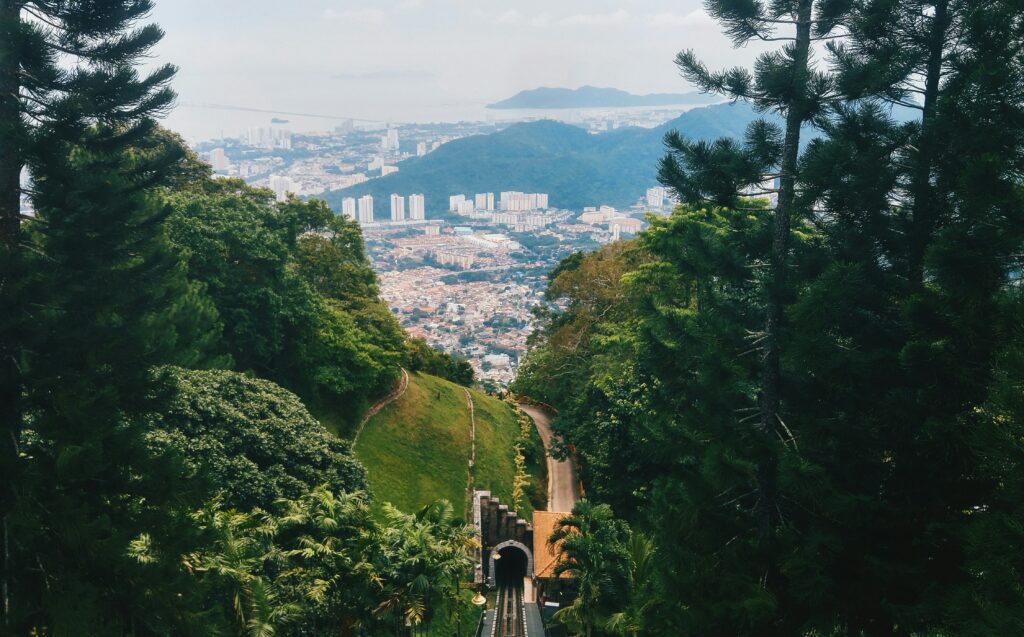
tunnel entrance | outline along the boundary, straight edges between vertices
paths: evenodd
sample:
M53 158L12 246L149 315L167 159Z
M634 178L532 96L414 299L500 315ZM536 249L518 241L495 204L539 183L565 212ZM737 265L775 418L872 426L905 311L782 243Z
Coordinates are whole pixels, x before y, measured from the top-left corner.
M534 567L532 552L526 545L514 540L507 540L486 551L487 561L483 565L486 570L488 585L492 587L513 582L523 583L524 578L532 580ZM493 559L498 555L500 559Z
M499 550L500 559L495 561L496 573L496 582L499 587L507 585L520 585L525 577L527 577L528 557L522 549L516 546L507 546Z

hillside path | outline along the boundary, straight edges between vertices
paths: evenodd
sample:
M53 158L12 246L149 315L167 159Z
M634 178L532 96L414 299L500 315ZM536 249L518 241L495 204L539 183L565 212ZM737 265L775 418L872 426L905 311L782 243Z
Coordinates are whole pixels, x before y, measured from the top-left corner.
M579 497L579 483L574 465L571 459L557 460L547 454L548 476L548 488L549 498L547 510L555 512L570 512ZM521 409L535 422L539 434L546 450L550 451L552 440L554 436L550 426L550 416L539 408L525 404L520 404Z
M475 467L476 447L475 408L471 393L467 388L463 388L465 395L470 418L470 429L471 449L469 461L469 466L471 470ZM473 488L471 484L470 488Z
M408 387L409 380L409 376L406 370L402 368L402 376L398 387L371 407L362 421L352 440L352 448L354 449L359 437L368 421L375 415L381 411L384 407L398 399L405 393Z

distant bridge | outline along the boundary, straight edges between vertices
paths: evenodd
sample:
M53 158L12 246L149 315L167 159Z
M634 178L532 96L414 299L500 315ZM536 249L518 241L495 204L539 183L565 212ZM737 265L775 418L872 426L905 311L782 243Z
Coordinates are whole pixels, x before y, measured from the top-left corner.
M385 120L333 115L306 113L267 109L241 106L205 103L182 102L178 104L183 107L216 110L262 113L274 115L284 115L289 116L332 120L337 121L349 121L367 123L388 123Z

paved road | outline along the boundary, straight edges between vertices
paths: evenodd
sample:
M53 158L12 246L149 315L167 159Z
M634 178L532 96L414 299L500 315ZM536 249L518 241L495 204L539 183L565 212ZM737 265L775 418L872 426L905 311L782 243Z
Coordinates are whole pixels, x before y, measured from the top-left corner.
M573 463L569 460L558 461L548 455L547 459L549 480L548 485L549 500L547 507L549 511L560 512L570 512L574 504L579 498L579 484ZM534 420L539 434L544 444L545 448L550 449L553 436L550 426L550 417L542 410L529 405L521 405L522 410Z

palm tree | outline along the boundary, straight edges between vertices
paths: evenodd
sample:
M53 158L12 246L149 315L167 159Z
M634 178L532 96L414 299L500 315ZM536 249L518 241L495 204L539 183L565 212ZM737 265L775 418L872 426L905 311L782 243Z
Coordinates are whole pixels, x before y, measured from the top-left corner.
M548 541L557 548L558 562L554 570L554 576L568 574L576 580L577 595L572 604L556 613L555 619L579 626L586 637L592 637L596 628L607 623L604 610L613 603L618 580L622 578L626 570L624 540L627 530L623 523L615 519L609 505L596 505L581 499L574 507L572 512L558 522Z
M636 531L630 531L627 545L629 566L626 576L626 589L620 592L625 603L623 610L613 613L606 622L606 629L616 635L623 637L636 637L646 633L647 618L658 601L655 595L654 584L654 565L655 547L653 541Z
M342 634L352 634L371 618L365 610L377 602L373 592L377 577L370 559L376 529L365 492L335 494L324 485L296 500L281 500L277 504L283 512L277 521L280 526L278 543L289 548L282 553L291 560L288 576L297 581L305 596L317 606L318 618L340 628Z
M432 613L443 601L457 598L457 582L468 573L472 565L470 553L476 546L475 534L469 525L455 518L451 504L446 501L440 501L411 515L403 513L390 505L385 505L385 524L381 534L377 570L382 579L384 598L377 608L376 615L390 621L398 635L405 627L422 628L429 623Z
M186 559L186 566L195 572L212 574L218 584L225 587L237 620L238 634L247 637L269 637L275 633L275 626L286 622L299 610L294 604L279 604L263 575L267 562L277 558L277 549L272 541L277 528L274 519L258 510L248 513L220 509L218 502L196 515L201 525L214 538L206 550L191 554Z

